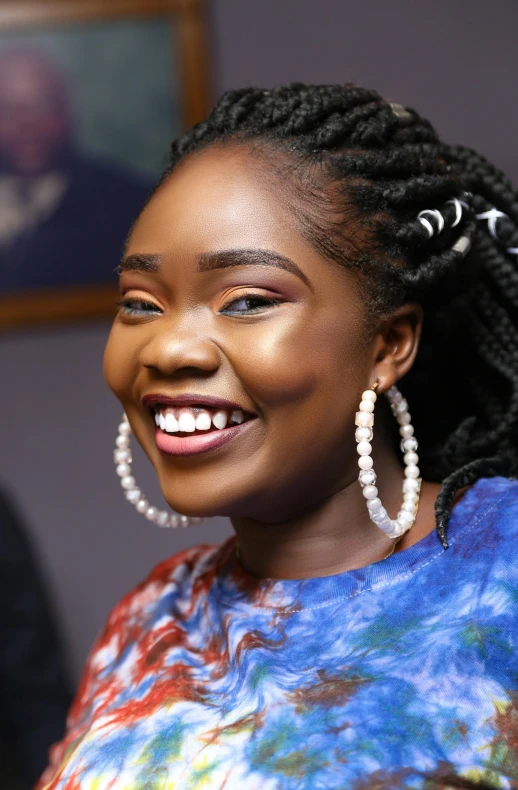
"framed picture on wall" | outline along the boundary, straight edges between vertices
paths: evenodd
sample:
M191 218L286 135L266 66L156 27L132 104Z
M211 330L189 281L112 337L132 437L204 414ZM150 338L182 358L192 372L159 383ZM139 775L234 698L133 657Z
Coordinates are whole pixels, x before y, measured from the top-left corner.
M11 327L113 314L116 297L116 270L128 229L164 167L172 139L204 116L209 108L208 61L203 0L2 0L0 7L0 327Z

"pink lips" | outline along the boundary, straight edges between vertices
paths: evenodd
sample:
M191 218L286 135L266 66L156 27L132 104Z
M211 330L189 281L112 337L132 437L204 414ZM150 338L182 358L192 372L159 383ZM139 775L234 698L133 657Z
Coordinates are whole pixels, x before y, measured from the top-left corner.
M215 409L238 410L253 414L253 412L249 412L241 405L227 399L214 396L192 393L185 393L173 397L161 394L147 394L142 399L143 405L152 408L158 404L166 406L177 407L197 405Z
M248 426L256 421L253 418L240 424L204 434L199 434L191 436L180 436L166 433L157 427L155 434L155 438L158 449L166 454L178 456L188 456L193 455L217 448L225 444L244 431L248 430Z
M189 456L205 452L220 447L239 435L248 430L247 426L255 421L257 414L244 408L239 404L226 399L206 394L186 393L172 397L161 394L153 394L149 393L142 398L143 404L151 409L157 405L173 407L192 406L205 406L211 409L241 410L249 417L244 422L218 430L212 430L204 434L186 435L180 436L173 434L168 434L156 427L155 438L158 449L167 454L178 456Z

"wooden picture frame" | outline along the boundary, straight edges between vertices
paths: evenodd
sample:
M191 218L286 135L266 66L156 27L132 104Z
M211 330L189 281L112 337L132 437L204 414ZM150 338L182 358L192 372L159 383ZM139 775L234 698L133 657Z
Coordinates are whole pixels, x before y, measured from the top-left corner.
M21 34L30 29L32 33L51 28L55 31L94 22L103 23L132 20L140 25L146 20L158 20L170 29L172 50L174 37L174 57L176 80L176 95L180 100L177 108L178 128L171 131L171 139L178 133L192 126L206 115L210 107L211 93L209 82L209 58L207 47L205 4L200 0L0 0L0 44L4 35L16 31ZM0 290L0 328L8 329L114 315L117 290L113 281L103 284L75 284L70 287L60 283L53 287L31 287L24 290ZM117 266L118 260L114 260L113 269Z

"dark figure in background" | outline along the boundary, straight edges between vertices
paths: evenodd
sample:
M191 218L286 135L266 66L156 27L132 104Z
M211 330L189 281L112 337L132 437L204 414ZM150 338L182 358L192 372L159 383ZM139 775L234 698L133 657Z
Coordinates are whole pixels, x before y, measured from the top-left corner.
M13 786L31 787L47 763L49 746L64 734L66 716L71 699L59 642L41 576L23 529L22 521L9 499L0 491L0 634L0 788L6 790L12 773Z
M11 51L0 55L0 290L12 290L60 285L91 284L109 281L120 258L121 248L131 223L151 187L146 182L112 164L89 158L79 151L75 143L67 89L62 76L46 57L35 52Z

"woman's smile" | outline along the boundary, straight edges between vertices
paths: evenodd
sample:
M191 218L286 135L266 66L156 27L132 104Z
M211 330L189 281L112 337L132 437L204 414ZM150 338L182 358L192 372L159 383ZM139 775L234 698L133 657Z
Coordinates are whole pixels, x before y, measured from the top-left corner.
M158 449L166 454L184 456L207 452L223 445L232 439L241 435L243 431L249 429L249 424L258 416L225 399L212 396L193 394L185 394L174 397L152 394L143 398L143 404L150 406L151 416L156 425L155 438Z

